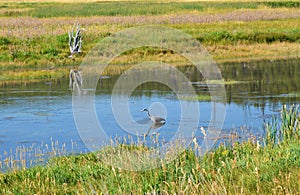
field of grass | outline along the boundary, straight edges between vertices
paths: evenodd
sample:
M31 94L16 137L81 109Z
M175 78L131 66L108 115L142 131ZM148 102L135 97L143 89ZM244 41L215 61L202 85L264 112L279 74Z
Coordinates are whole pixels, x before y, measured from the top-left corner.
M160 1L124 1L120 2L110 1L61 3L32 1L28 2L9 1L0 3L0 83L6 83L20 81L36 81L63 78L71 67L79 66L86 53L91 49L102 39L114 33L127 28L143 25L162 25L179 29L192 36L203 44L218 63L249 61L254 60L299 58L300 50L300 10L298 1L249 1L245 2L231 1L212 1L188 2L178 1L171 3L167 3ZM117 65L130 65L147 60L155 60L177 65L188 65L187 61L178 55L161 49L145 48L140 48L122 55L111 63ZM72 59L68 58L69 54L68 43L68 32L77 21L85 28L83 41L83 53ZM118 74L123 66L112 66L105 74Z
M83 3L60 3L61 7L54 3L47 2L45 3L16 3L18 4L11 3L9 4L5 3L1 6L4 10L2 12L3 16L27 16L47 18L47 17L76 16L113 16L120 15L124 16L131 15L153 15L172 14L209 11L218 12L222 12L230 10L243 9L257 9L262 7L279 8L299 8L300 3L296 1L265 2L264 1L258 2L250 2L252 1L245 2L241 1L237 2L225 1L227 2L219 2L215 1L211 2L207 1L193 2L169 2L165 3L164 1L130 1L122 2L101 1L103 2Z
M162 160L159 168L137 172L124 170L117 167L113 167L108 163L110 158L103 153L107 152L112 155L118 155L128 151L134 151L139 157L147 148L142 146L128 145L121 145L92 153L52 158L45 166L37 166L30 168L14 169L6 173L0 174L0 194L17 194L21 193L30 194L120 194L176 194L180 193L187 194L297 194L300 190L300 115L297 105L289 108L283 107L280 118L276 118L265 126L265 136L263 140L258 140L254 137L242 143L232 142L220 146L213 151L201 157L195 156L194 152L198 147L196 141L193 148L188 149L181 154L173 161L167 164ZM9 159L1 163L2 167L10 163Z

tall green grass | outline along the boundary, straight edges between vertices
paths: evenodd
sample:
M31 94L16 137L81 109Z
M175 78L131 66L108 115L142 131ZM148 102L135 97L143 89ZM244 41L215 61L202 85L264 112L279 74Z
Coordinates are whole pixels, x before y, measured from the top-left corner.
M283 106L280 119L276 118L273 118L272 122L266 124L266 136L265 141L267 145L271 145L273 146L281 142L285 142L293 140L300 140L300 122L299 105L295 106L291 106L289 109L285 106Z
M33 3L11 4L6 4L4 8L8 10L2 13L2 16L15 16L20 15L27 16L31 16L40 18L57 17L65 16L74 17L85 16L83 17L92 16L115 16L119 15L121 16L144 15L155 15L183 13L192 11L197 12L202 12L203 10L212 9L217 10L224 9L228 9L257 8L260 3L242 2L227 2L223 3L217 2L212 3L208 2L174 2L170 3L162 2L153 2L144 1L128 2L124 1L120 2L110 2L105 2L83 3L60 3L58 6L57 3ZM20 11L12 11L17 8L30 8L30 10Z
M268 6L272 8L286 7L291 8L299 8L299 2L223 2L216 2L212 3L208 2L175 2L170 3L154 2L138 2L103 2L83 4L80 3L76 4L62 4L57 10L57 5L53 5L49 4L39 7L38 5L34 10L26 12L29 15L35 17L47 17L70 16L114 16L119 15L123 16L136 15L157 15L175 13L180 13L188 12L192 11L200 13L208 9L217 11L227 9L231 10L236 9L255 9L262 5Z
M137 2L127 1L118 2L110 1L104 2L82 3L10 3L0 4L0 8L7 10L1 13L2 16L29 16L41 18L55 17L70 16L68 17L93 16L116 16L118 15L122 16L143 15L155 15L183 13L192 11L198 13L209 10L213 11L240 9L256 9L261 6L265 6L271 8L280 8L284 7L289 8L299 8L299 2L294 1L276 2L232 2L228 1L222 2L179 2L147 1L135 1Z
M279 130L283 135L279 143L269 142L264 146L259 140L255 138L243 143L235 143L231 146L221 145L216 149L202 157L198 157L194 155L194 149L190 148L178 156L175 160L168 164L162 162L161 167L155 169L138 172L123 170L117 167L112 167L102 155L103 158L98 158L102 151L85 154L60 157L51 159L46 166L36 166L28 169L14 170L4 174L0 174L0 189L2 194L16 194L20 193L31 194L96 194L94 193L124 194L201 194L298 194L300 187L299 179L300 173L300 161L299 118L300 114L297 106L293 106L288 109L284 106L279 120L280 126ZM135 151L138 156L143 150L139 147L123 147L121 145L115 148L116 156L120 151ZM275 124L274 128L279 128Z
M285 7L288 8L300 8L300 2L290 1L282 2L284 1L279 1L275 2L276 1L272 2L266 2L262 3L273 8Z
M236 43L240 42L249 43L263 43L284 42L300 42L300 33L298 33L299 30L280 32L231 32L227 30L218 30L220 31L215 31L200 35L197 39L201 42L204 43L206 42L215 43Z

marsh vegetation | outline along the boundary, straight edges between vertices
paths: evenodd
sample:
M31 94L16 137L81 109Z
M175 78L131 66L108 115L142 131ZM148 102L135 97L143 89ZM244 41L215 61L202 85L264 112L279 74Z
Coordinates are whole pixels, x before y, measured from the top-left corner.
M5 82L46 80L63 78L70 67L79 66L85 54L79 56L75 59L68 59L68 31L77 21L86 29L83 40L83 51L88 51L92 48L102 39L122 29L139 25L163 25L176 28L188 33L203 44L218 63L231 62L239 62L253 60L299 58L300 25L299 20L300 15L299 3L295 1L273 2L196 2L186 2L166 3L156 1L152 2L114 2L70 3L42 3L38 2L26 3L0 3L0 47L1 51L0 78L1 83ZM140 61L150 60L157 60L176 65L186 65L186 61L171 51L166 51L161 48L149 48L145 47L130 51L120 56L111 64L131 65ZM117 74L123 66L116 66L105 74Z

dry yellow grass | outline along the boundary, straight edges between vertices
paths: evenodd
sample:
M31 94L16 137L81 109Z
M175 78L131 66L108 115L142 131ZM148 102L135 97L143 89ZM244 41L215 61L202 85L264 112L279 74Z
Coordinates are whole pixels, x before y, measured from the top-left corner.
M205 46L208 51L212 56L216 62L220 63L225 62L233 62L257 60L263 60L268 59L270 60L294 58L300 58L300 44L296 43L280 42L269 43L242 44L228 45L219 45ZM172 54L168 52L164 54L153 55L149 54L145 54L137 52L129 55L123 55L116 58L111 64L116 65L122 65L126 64L130 65L140 63L144 61L158 61L173 65L179 66L184 65L188 65L191 63L181 56L177 54Z
M300 58L300 43L277 42L268 44L268 43L245 44L229 45L224 45L208 46L207 48L211 55L213 55L215 60L219 62L232 61L249 61L253 60L272 59L295 58Z

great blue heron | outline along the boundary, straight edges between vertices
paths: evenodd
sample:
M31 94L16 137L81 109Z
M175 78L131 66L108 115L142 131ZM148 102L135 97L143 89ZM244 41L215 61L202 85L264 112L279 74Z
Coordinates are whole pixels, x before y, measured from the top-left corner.
M148 117L153 123L158 124L165 124L166 122L166 120L164 118L156 116L150 115L150 114L149 110L145 108L145 109L142 110L142 112L145 111L147 112Z

